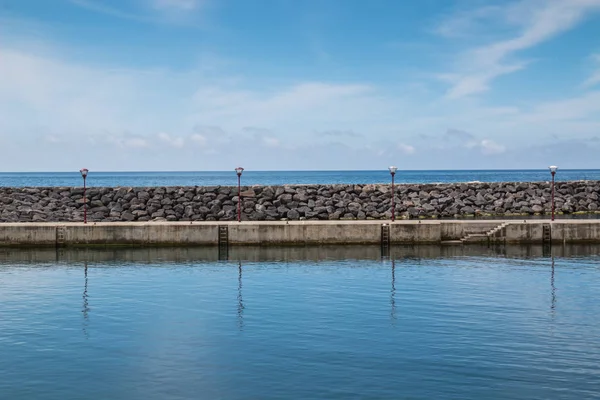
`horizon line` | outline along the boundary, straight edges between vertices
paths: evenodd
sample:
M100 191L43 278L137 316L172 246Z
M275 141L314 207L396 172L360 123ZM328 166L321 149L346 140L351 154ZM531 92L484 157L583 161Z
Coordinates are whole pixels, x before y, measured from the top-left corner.
M397 174L403 171L410 172L475 172L489 171L506 172L529 171L547 171L547 168L526 168L520 169L516 168L508 169L398 169ZM216 173L235 172L233 168L232 170L90 170L89 173L181 173ZM253 170L245 169L244 172L327 172L390 172L386 169L338 169L330 169L284 170ZM79 173L79 170L57 170L55 171L0 171L0 174L19 174L38 173L42 174L65 173ZM600 171L600 168L563 168L558 171Z

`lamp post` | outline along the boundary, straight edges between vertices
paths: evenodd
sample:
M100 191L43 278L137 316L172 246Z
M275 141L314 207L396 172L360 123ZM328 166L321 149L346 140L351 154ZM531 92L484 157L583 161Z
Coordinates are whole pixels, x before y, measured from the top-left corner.
M241 176L244 170L245 169L241 167L237 167L235 170L236 173L238 178L238 205L237 216L238 222L241 222Z
M398 168L394 166L390 166L389 169L391 176L391 211L392 215L391 216L391 221L394 222L395 220L395 211L394 190L394 180L397 169Z
M557 166L550 166L549 169L551 173L552 178L551 189L551 221L555 221L555 175L558 168Z
M83 179L83 192L84 212L84 224L88 223L87 222L87 209L86 188L86 179L89 171L85 168L84 168L80 170L81 175Z

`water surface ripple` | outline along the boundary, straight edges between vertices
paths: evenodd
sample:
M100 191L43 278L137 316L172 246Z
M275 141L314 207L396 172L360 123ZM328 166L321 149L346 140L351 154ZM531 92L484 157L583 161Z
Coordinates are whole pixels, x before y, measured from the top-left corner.
M338 399L581 399L600 398L600 301L600 258L594 255L562 258L508 258L483 255L471 257L330 260L324 261L219 261L141 262L110 261L53 263L5 262L0 264L0 399L304 399L315 398Z

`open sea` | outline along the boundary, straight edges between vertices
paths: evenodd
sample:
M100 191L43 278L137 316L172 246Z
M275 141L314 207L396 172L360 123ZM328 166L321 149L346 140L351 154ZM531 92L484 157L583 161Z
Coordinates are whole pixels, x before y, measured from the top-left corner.
M90 171L87 182L89 186L97 186L114 187L118 186L137 187L164 186L237 186L237 176L233 171L199 172L100 172ZM257 171L245 170L242 177L243 185L323 184L348 184L389 183L390 177L388 170L368 171ZM448 170L430 171L398 171L396 177L397 183L438 183L479 181L484 182L520 182L547 181L551 178L548 170ZM36 186L81 186L82 179L78 171L70 172L24 172L0 173L0 186L11 187ZM557 181L586 180L600 180L600 170L559 170L556 176Z
M38 249L0 249L0 399L68 400L73 399L149 400L178 399L475 399L600 399L600 246L557 246L551 254L540 247L481 248L468 246L391 248L391 258L381 258L378 246L337 248L233 248L229 260L218 261L217 249Z

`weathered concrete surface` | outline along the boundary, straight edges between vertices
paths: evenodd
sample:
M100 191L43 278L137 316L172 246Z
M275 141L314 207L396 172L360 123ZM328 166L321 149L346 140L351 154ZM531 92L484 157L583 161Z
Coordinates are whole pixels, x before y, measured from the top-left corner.
M48 246L56 246L56 241L57 231L56 224L0 224L0 245L25 245Z
M543 226L546 225L550 227L551 242L556 243L596 243L600 242L600 221L556 221L552 223L548 222L544 223L513 223L506 226L505 239L505 243L538 243L543 241Z
M309 221L305 222L271 223L229 223L229 243L233 245L248 245L259 244L263 245L292 244L296 245L317 244L379 244L381 240L381 222L355 221L340 221L316 222Z
M553 222L541 220L516 221L512 220L493 221L397 221L393 223L389 221L308 221L203 222L199 223L179 222L90 223L86 225L82 223L0 223L0 246L71 246L94 245L137 246L214 246L219 244L219 227L227 227L228 245L271 245L361 245L382 243L382 226L389 225L390 244L437 244L450 242L501 243L541 243L551 241L557 243L600 243L600 220L562 220Z

